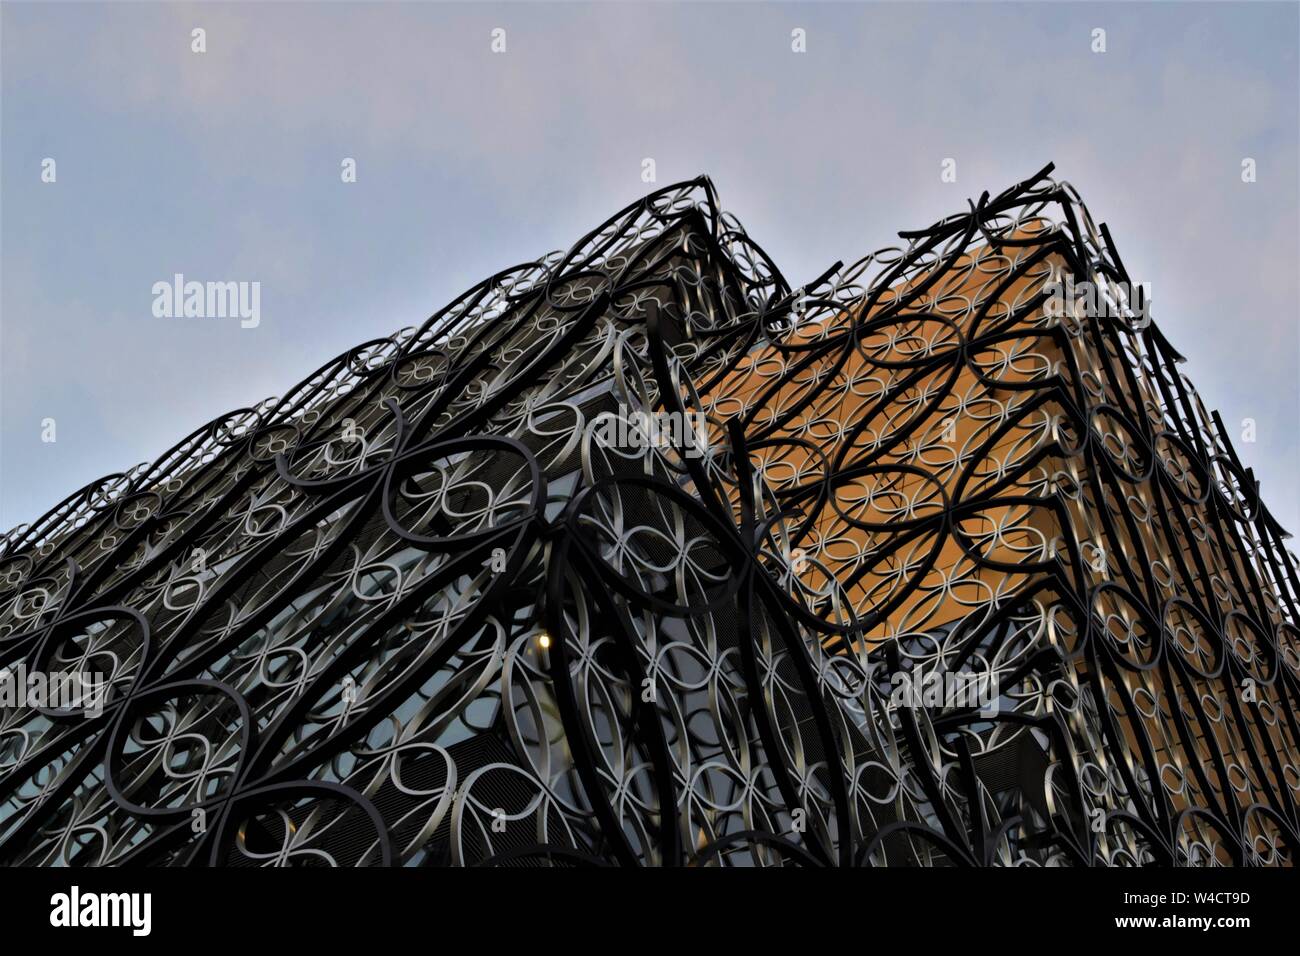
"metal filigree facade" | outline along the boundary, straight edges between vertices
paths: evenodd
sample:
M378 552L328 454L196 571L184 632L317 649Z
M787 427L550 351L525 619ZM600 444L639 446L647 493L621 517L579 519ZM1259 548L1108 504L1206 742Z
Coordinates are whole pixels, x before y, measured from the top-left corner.
M707 179L665 188L620 212L569 250L491 276L417 328L365 343L324 366L287 394L201 427L152 464L100 480L4 538L0 558L0 665L46 674L99 672L108 682L100 713L16 706L0 710L0 861L36 865L566 865L593 862L658 865L1272 865L1293 863L1300 839L1300 644L1297 566L1223 431L1177 368L1179 356L1122 292L1129 278L1107 232L1048 170L798 289L720 207ZM645 411L707 424L698 440L615 441L606 425ZM955 705L897 691L967 674L992 683L995 700ZM1048 307L1064 276L1106 294Z

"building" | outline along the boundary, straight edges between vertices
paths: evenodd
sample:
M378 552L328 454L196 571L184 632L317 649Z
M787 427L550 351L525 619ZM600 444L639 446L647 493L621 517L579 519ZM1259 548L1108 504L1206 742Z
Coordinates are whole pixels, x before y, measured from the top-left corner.
M418 327L358 345L287 393L199 428L154 463L101 480L5 538L0 557L0 664L32 673L102 675L95 708L23 706L0 710L0 860L13 864L411 865L1286 865L1300 850L1300 587L1296 565L1218 417L1204 410L1107 234L1050 169L797 289L720 205L707 178L664 188L618 213L569 250L493 275Z

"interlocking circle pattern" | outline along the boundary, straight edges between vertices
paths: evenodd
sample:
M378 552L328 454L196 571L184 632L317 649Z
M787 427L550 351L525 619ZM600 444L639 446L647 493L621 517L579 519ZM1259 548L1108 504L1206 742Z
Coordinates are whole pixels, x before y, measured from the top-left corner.
M506 270L477 285L420 326L362 344L319 369L285 395L202 426L154 462L87 486L0 543L0 665L13 673L101 675L101 707L8 706L0 710L0 863L38 865L422 866L427 865L1290 865L1300 831L1298 566L1218 418L1204 410L1171 345L1118 294L1051 305L1062 276L1109 291L1130 285L1109 234L1047 170L797 289L719 204L707 178L662 189L614 215L567 251ZM615 440L632 412L703 422L697 442ZM964 679L986 690L978 701L948 693Z

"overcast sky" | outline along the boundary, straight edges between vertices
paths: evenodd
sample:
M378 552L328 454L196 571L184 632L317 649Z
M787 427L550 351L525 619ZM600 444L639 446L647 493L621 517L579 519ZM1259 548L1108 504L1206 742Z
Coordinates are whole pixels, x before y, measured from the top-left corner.
M156 456L203 421L284 391L331 357L362 341L420 321L492 271L567 245L643 192L641 159L655 158L659 185L708 172L725 204L796 285L840 259L847 262L1027 176L1050 160L1112 231L1131 275L1152 285L1155 319L1188 360L1184 369L1232 428L1255 418L1258 441L1235 444L1282 523L1299 529L1300 323L1299 22L1296 4L555 4L3 4L0 245L0 529L32 519L85 482ZM152 285L179 272L191 279L261 282L261 325L242 330L237 319L155 318ZM356 158L358 182L341 183L342 158ZM940 162L957 159L957 183L940 182ZM793 28L807 30L807 53L790 52ZM1242 158L1257 160L1257 183L1241 182ZM506 53L491 53L491 30L506 29ZM191 52L193 28L206 30L207 53ZM1093 28L1106 29L1106 53L1091 52ZM41 182L43 159L56 160L57 182ZM57 421L57 442L41 442L45 418Z

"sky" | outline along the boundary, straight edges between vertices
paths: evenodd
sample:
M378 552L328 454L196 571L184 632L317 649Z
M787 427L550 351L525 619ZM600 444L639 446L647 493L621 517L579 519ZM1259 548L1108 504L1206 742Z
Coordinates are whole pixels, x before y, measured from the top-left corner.
M707 172L730 210L795 285L880 247L1030 175L1050 160L1112 233L1132 278L1150 284L1154 319L1187 360L1183 367L1209 407L1220 409L1239 452L1283 526L1300 530L1300 163L1300 19L1296 3L475 3L5 4L0 16L0 530L31 520L87 482L156 457L203 422L285 390L356 343L419 323L484 276L570 244L654 186L642 182L642 159L654 158L658 186ZM199 281L259 281L261 321L155 317L153 285L178 273ZM791 52L792 29L806 30L806 53ZM941 182L941 162L956 159L957 182ZM341 181L343 158L356 160L356 183ZM1240 422L1255 419L1255 442L1240 441ZM505 29L506 52L491 52L493 29ZM1255 159L1256 182L1241 182L1245 157ZM194 28L205 30L206 53L192 51ZM55 182L42 182L43 160L55 159ZM1106 52L1092 51L1096 28L1106 30Z

